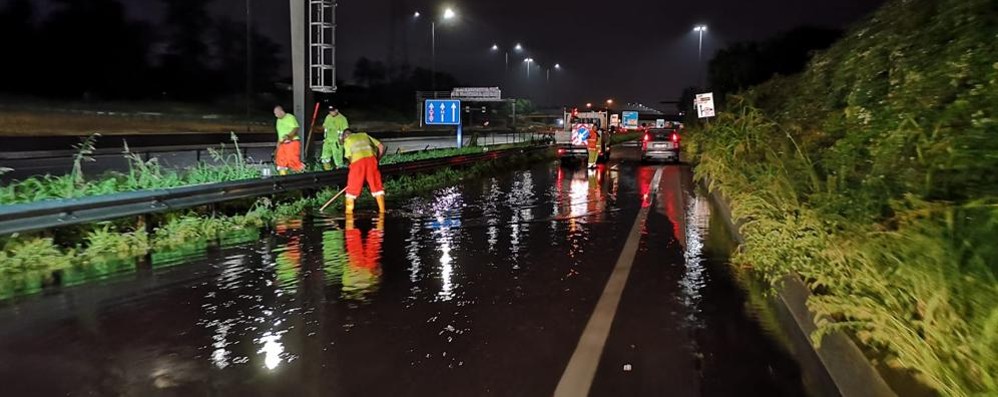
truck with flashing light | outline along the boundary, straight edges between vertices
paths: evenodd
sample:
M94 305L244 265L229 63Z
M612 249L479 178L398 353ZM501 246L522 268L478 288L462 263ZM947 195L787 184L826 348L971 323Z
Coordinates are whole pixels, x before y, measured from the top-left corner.
M555 142L557 149L557 156L563 162L580 161L584 162L588 161L588 145L589 139L597 139L598 134L603 134L602 145L599 149L598 161L607 161L610 156L610 138L606 128L608 124L608 112L602 111L591 111L581 112L574 109L564 113L563 127L555 133Z

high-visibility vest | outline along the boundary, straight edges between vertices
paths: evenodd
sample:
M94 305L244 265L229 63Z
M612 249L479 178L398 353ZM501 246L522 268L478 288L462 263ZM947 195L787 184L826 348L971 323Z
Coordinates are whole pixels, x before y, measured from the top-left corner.
M344 141L344 156L354 162L369 157L375 157L377 154L378 146L382 143L365 133L351 133Z
M592 150L596 150L599 148L600 142L600 134L595 130L590 133L590 135L588 141L588 148Z
M277 132L279 142L280 141L284 141L285 139L294 129L299 128L299 124L296 119L294 115L288 113L282 118L277 119L275 127ZM299 139L296 135L295 141Z
M347 118L341 113L336 116L327 115L327 116L323 123L325 130L325 135L326 139L339 139L345 129L349 128L349 124Z

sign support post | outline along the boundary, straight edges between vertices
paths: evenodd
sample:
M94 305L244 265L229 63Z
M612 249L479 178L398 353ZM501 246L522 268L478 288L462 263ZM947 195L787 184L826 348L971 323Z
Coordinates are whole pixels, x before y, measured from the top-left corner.
M455 126L457 130L456 137L456 147L461 148L463 144L462 112L461 101L456 99L438 100L431 100L429 99L425 101L423 111L424 115L423 120L426 126Z

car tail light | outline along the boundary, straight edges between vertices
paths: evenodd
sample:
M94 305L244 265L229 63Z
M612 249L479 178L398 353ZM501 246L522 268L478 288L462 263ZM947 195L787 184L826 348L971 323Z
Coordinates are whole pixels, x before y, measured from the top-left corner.
M671 136L671 140L675 143L679 144L680 139L679 135L677 133L673 132Z
M644 137L644 141L647 142L649 142L651 139L651 135L646 133Z
M557 151L559 155L563 154L567 151L564 149L558 149L558 151Z

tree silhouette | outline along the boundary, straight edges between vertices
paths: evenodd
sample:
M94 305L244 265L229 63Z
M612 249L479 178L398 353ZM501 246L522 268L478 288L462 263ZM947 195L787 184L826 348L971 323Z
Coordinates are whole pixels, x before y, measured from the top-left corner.
M679 103L677 105L677 109L684 114L684 120L691 122L696 120L698 116L694 107L694 102L697 94L701 92L700 88L694 86L690 86L683 89L679 99Z
M25 78L33 75L32 69L34 65L30 61L37 58L37 34L35 26L31 22L35 16L35 10L30 0L12 0L7 6L0 11L0 46L8 55L19 54L17 58L9 58L0 63L2 70L0 74L0 85L11 92L22 93L29 91L33 83L31 78Z
M165 52L161 59L161 79L163 90L173 97L184 99L202 99L207 97L218 88L218 80L210 68L209 33L213 21L206 8L213 0L162 0L165 7L164 28L166 41Z
M366 87L371 88L375 87L384 83L387 76L387 70L383 62L379 61L372 61L365 57L361 57L355 65L354 74L354 79L360 84Z
M144 23L127 21L123 5L114 0L55 0L55 9L42 27L39 42L35 44L39 52L34 71L35 83L39 90L56 96L75 97L126 97L141 91L147 70L148 50L151 39L150 30Z
M244 89L246 65L246 42L244 22L223 18L216 21L211 33L212 59L213 66L218 72L224 92L234 93ZM275 42L255 29L252 32L253 58L253 87L264 88L270 86L281 65L281 60L277 55L282 48Z
M815 51L827 48L841 36L842 32L838 30L810 27L799 27L762 42L748 42L738 43L718 52L709 65L709 76L710 88L715 94L715 100L723 101L726 94L734 93L766 81L776 75L788 75L801 72Z

